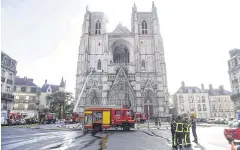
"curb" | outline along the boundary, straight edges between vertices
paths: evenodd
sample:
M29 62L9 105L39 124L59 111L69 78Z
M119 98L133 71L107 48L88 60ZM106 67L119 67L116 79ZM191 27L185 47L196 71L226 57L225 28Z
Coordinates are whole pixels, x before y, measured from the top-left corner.
M22 125L8 126L2 126L2 128L11 128L9 127L16 128L28 128L38 126L38 124L34 124L32 125Z

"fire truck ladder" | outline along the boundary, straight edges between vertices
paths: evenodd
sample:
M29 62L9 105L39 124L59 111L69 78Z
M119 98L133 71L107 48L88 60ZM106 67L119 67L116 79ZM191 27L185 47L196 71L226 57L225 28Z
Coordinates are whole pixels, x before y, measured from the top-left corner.
M87 77L83 86L77 100L76 104L75 104L73 112L76 112L81 98L84 90L88 81L89 78L92 74L94 70L95 69L91 69L90 74L89 72L89 76L88 74ZM81 105L84 105L84 103L81 103Z

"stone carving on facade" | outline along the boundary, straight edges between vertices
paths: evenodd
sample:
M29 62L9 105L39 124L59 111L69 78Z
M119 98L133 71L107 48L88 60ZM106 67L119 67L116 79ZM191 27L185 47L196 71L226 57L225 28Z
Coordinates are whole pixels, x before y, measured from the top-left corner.
M154 90L153 88L150 80L148 80L145 87L143 92L142 95L144 102L144 104L156 104L156 101L157 95Z
M108 94L108 100L109 104L113 105L128 106L133 106L135 98L133 89L129 82L129 81L123 68L120 68L113 84Z
M120 22L114 30L113 33L118 34L130 34L130 32L127 27L122 26L122 25Z

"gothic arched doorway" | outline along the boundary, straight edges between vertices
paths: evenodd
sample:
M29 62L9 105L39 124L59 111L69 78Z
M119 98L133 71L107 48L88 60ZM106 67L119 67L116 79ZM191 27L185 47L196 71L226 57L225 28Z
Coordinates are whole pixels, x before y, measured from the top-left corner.
M144 93L144 113L146 114L150 117L154 115L154 111L153 106L154 102L152 101L156 100L154 98L154 94L152 90L146 90Z
M122 107L129 108L133 107L134 103L133 105L134 100L134 96L131 89L128 84L127 82L119 82L112 86L112 87L109 92L108 99L108 103L111 105L119 106Z

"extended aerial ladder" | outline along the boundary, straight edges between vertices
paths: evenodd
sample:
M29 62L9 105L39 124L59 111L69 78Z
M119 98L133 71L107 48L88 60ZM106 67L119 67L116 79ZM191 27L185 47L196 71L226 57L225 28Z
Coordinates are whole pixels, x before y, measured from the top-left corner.
M82 88L77 100L74 107L73 112L77 112L78 110L77 111L79 103L81 99L82 95L87 83L89 78L95 70L93 69L91 69L89 75L87 75L87 77ZM84 111L83 108L81 108L82 106L83 107L84 104L82 103L80 107L80 110L80 112L83 112Z

